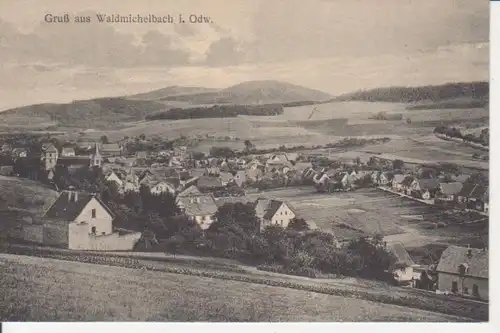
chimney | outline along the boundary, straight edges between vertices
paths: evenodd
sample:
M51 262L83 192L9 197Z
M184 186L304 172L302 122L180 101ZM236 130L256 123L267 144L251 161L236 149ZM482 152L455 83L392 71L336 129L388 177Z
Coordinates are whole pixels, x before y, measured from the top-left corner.
M74 202L77 202L78 200L78 192L74 192Z
M470 258L472 257L472 248L471 250L470 245L468 245L467 250L467 257Z

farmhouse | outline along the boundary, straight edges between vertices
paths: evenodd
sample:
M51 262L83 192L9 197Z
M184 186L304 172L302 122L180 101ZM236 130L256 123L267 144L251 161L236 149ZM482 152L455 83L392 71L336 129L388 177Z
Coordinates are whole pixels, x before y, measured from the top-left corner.
M389 269L392 274L395 281L400 285L404 284L408 284L420 277L420 272L414 272L414 266L416 266L413 260L406 250L404 246L398 242L387 244L387 246L396 258L395 262Z
M121 188L124 184L124 183L121 178L114 170L111 170L111 171L107 173L105 180L108 182L115 182L118 187Z
M392 187L395 191L402 192L404 191L403 182L404 181L406 176L401 174L395 174L392 181Z
M436 270L438 277L438 290L451 292L453 293L485 300L489 300L488 275L488 254L487 250L461 247L457 246L450 246L443 252Z
M121 156L122 152L122 150L120 146L116 143L113 143L109 144L102 144L101 148L102 154L102 155L106 157L115 156Z
M435 202L438 203L452 203L457 201L457 197L461 190L463 186L463 184L459 182L452 182L450 183L443 183L439 184L439 187L437 192L436 193Z
M61 151L61 156L65 157L76 156L74 148L68 147L63 147Z
M410 186L410 190L411 194L421 198L425 200L428 200L434 197L439 188L439 184L437 180L432 178L427 179L414 179Z
M284 202L279 200L263 198L259 198L255 203L255 207L256 215L260 221L260 226L261 230L270 225L278 225L284 228L286 228L291 220L296 217L295 212L291 209L289 205Z
M463 186L458 196L458 202L465 206L466 208L478 210L483 211L484 209L484 201L485 195L489 190L489 186L479 183L474 183L467 181Z
M214 197L210 194L185 194L182 196L177 198L176 202L178 206L185 215L189 218L194 221L199 225L201 229L205 230L209 228L213 221L218 208L215 201Z
M141 233L128 233L124 235L113 230L113 221L114 215L106 205L101 201L95 195L83 192L64 191L46 212L42 221L38 224L25 225L23 228L24 238L27 241L49 245L62 246L70 249L81 250L131 250L140 238Z

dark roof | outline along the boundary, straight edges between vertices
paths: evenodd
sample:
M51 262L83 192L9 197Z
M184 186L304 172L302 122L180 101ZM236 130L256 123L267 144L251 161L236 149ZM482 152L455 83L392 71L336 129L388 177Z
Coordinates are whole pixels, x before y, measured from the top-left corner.
M42 146L42 150L46 152L57 152L57 148L51 143L46 143L48 144L43 144Z
M453 182L451 183L441 183L440 186L440 190L442 194L447 195L454 195L459 194L463 186L463 184L459 182Z
M208 189L209 188L218 188L223 187L222 184L221 180L219 177L209 176L200 176L197 181L197 187L201 189L202 188Z
M84 166L89 166L91 161L89 157L87 156L75 156L65 157L63 156L58 158L57 163L57 164L62 165L69 166L73 165Z
M412 176L405 176L404 180L400 183L404 186L410 186L412 182L413 182L415 178Z
M434 190L438 188L439 186L439 182L435 179L427 178L429 179L419 179L417 180L421 189L426 190Z
M212 195L198 195L194 196L190 196L183 199L184 207L184 211L186 215L191 216L195 216L212 215L217 212L218 208Z
M468 247L450 246L442 253L437 269L438 272L458 274L460 265L465 264L468 268L466 275L468 276L475 277L488 278L488 252L480 249L470 248L471 256L468 256Z
M179 198L185 197L191 195L200 195L202 194L196 186L192 185L180 193L179 193L177 197L181 197Z
M121 150L120 146L116 143L113 143L109 144L102 144L101 147L102 151L121 151Z
M466 182L463 186L461 192L460 190L459 196L471 198L483 198L484 194L489 191L488 190L488 186L486 186L482 184L477 184Z
M180 179L176 177L167 177L165 181L165 182L170 184L174 186L177 189L180 185Z
M274 200L270 200L264 215L263 218L267 220L270 220L276 214L277 210L281 207L283 203L282 201Z
M96 199L111 216L115 216L108 207L98 199L95 195L84 192L63 191L54 203L50 207L45 214L44 217L49 219L62 220L70 222L74 221L89 202L94 198Z
M396 264L404 264L410 266L415 264L413 260L406 250L404 246L400 243L398 242L394 242L396 243L391 243L387 245L391 252L396 256L397 260Z

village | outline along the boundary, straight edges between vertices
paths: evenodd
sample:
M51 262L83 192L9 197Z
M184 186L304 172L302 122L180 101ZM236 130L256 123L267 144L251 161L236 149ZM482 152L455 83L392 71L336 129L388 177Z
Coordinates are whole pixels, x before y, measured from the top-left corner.
M213 148L209 156L175 144L171 147L141 150L135 145L108 142L107 137L98 142L63 142L51 140L40 140L28 147L18 147L6 141L1 147L1 175L9 177L25 177L55 189L60 194L41 217L21 226L12 238L18 242L81 251L154 251L158 247L174 253L183 249L175 235L185 227L178 223L196 227L202 240L209 238L205 233L223 227L222 216L245 219L245 215L233 210L249 208L256 218L251 232L265 234L275 229L294 230L302 234L317 233L336 248L346 248L363 239L375 247L382 246L396 258L385 268L394 284L488 300L487 251L483 249L451 245L429 264L416 264L397 237L383 227L358 227L334 212L316 215L320 209L316 206L304 209L305 201L315 200L315 195L332 198L368 191L373 196L391 195L440 209L453 211L455 215L474 214L483 224L488 214L488 180L480 173L467 175L448 168L437 169L423 166L415 170L406 168L402 161L386 161L373 157L365 161L358 158L348 161L335 159L334 155L312 154L308 152L274 152L260 155L249 141L244 152L236 152L223 148ZM261 269L293 274L311 276L310 272L302 268L284 269L285 264L279 269L261 264ZM162 234L167 220L176 222L174 236L164 243ZM278 195L283 189L298 196L301 191L309 194L304 202ZM199 253L207 246L203 241L193 240ZM210 255L228 256L227 252L217 254L212 251ZM183 230L184 243L191 242ZM143 136L134 140L149 141ZM393 241L381 241L386 236ZM165 232L165 239L173 235ZM467 275L467 283L462 282Z

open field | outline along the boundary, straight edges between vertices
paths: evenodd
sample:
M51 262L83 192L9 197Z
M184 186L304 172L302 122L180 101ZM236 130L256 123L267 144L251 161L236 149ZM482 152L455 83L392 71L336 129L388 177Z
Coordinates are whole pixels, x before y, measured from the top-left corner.
M479 246L488 234L488 225L487 221L477 224L465 225L453 217L443 217L441 208L429 205L377 189L363 189L352 192L343 192L331 194L316 193L314 188L294 188L280 189L261 193L251 194L252 199L262 196L274 197L289 202L301 217L313 220L320 229L334 233L341 238L362 235L383 234L387 241L397 241L408 247L417 247L429 244L452 244L465 246L473 242ZM446 223L445 227L436 228L432 227L439 222Z
M0 311L2 320L53 321L75 320L90 321L117 320L130 321L300 321L468 321L457 317L398 306L342 297L248 283L138 270L12 255L0 255L1 302Z

